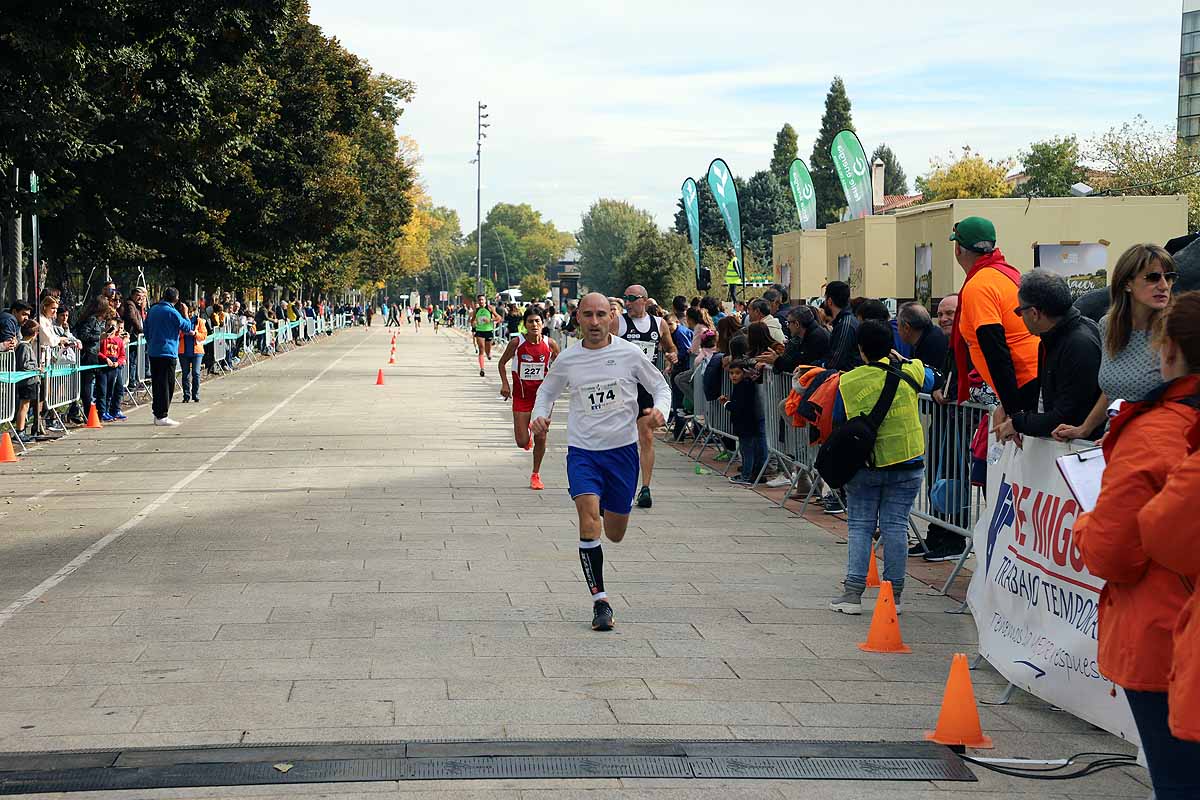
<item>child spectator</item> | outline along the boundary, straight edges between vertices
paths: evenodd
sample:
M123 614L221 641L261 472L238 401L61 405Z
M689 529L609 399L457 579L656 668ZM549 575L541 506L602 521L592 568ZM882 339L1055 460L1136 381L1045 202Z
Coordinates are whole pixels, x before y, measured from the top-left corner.
M729 373L732 386L730 396L722 396L719 400L730 413L732 432L738 437L742 456L741 474L731 478L731 483L753 487L768 458L765 430L765 418L756 380L759 374L751 361L739 359L730 362Z
M125 388L120 376L127 362L127 347L123 323L118 317L109 327L110 333L103 342L103 351L115 363L115 367L110 369L105 389L105 404L106 416L111 420L124 420L128 417L121 412L121 403Z
M110 320L106 323L104 335L100 342L99 351L100 363L104 365L98 372L100 373L95 400L96 407L100 412L100 419L104 422L114 421L110 411L113 395L117 392L118 372L118 351L124 352L123 342L117 334L117 320ZM118 395L117 404L119 409L120 398Z
M33 418L38 419L41 376L35 375L24 378L16 384L17 410L12 422L18 442L28 443L35 440L35 436L24 433L31 405L34 411ZM20 325L20 339L16 347L16 369L20 372L39 372L39 367L34 344L40 327L36 320L26 318Z

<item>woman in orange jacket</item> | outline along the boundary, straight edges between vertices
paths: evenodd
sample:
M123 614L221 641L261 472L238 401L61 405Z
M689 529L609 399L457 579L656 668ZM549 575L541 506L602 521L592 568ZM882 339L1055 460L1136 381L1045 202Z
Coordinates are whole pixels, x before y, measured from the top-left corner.
M1098 640L1100 672L1124 689L1141 738L1157 800L1200 797L1200 744L1173 737L1168 725L1168 689L1174 661L1176 627L1185 604L1191 599L1196 574L1195 551L1182 561L1172 558L1176 550L1195 548L1194 525L1152 531L1141 524L1138 512L1163 492L1169 472L1188 456L1188 435L1200 422L1200 291L1177 295L1162 317L1158 336L1164 385L1141 402L1125 404L1113 422L1103 444L1107 464L1095 509L1078 520L1074 535L1089 572L1106 581L1100 600ZM1180 653L1185 663L1195 660L1195 654ZM1173 538L1164 548L1161 537ZM1189 722L1195 731L1195 717Z
M195 333L181 333L179 337L179 358L183 399L184 404L190 400L199 403L201 365L204 354L204 343L207 336L207 328L203 317L198 314L189 318L189 309L185 303L178 302L176 308L182 316L193 324Z

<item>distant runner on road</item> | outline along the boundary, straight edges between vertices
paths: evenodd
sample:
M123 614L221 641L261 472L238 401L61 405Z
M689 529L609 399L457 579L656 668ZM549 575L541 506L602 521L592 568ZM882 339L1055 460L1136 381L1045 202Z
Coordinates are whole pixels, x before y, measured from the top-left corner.
M424 310L419 305L413 308L413 319L415 328L415 332L420 332L422 319Z
M527 333L510 339L499 361L501 384L500 395L511 400L516 444L526 450L533 449L533 465L529 488L542 491L544 485L540 477L540 468L546 450L547 434L533 435L530 430L531 418L536 396L551 364L559 354L558 344L542 335L544 322L536 307L530 305L522 318ZM511 387L507 366L513 360Z
M444 319L445 315L443 308L439 306L434 309L433 314L433 322L435 334L438 333Z
M665 320L647 312L647 290L642 285L632 285L626 288L624 296L626 312L610 321L610 333L636 345L653 366L659 348L663 351L665 362L672 366L678 359L677 350ZM641 508L650 508L652 504L650 488L654 464L654 430L660 425L652 425L648 417L642 416L637 420L639 436L639 452L642 486L637 498L637 505ZM639 413L655 404L651 393L639 384L637 394Z
M604 588L601 531L615 544L624 538L637 486L639 422L638 385L648 388L653 405L639 413L653 428L662 426L670 407L670 389L664 377L638 347L609 333L612 319L606 296L591 292L580 301L577 316L582 342L563 351L547 374L536 398L531 429L534 437L547 433L554 404L563 391L570 389L567 468L569 492L576 505L580 535L579 553L583 572L594 600L592 630L605 631L613 629L613 612Z
M481 294L477 296L477 304L472 316L473 335L477 350L480 377L485 377L484 362L484 354L491 361L491 347L496 323L502 321L502 317L489 303L485 295Z

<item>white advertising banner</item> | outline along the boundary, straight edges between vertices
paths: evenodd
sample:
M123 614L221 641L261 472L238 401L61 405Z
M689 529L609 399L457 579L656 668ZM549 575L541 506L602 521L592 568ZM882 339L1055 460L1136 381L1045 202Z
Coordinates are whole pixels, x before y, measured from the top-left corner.
M1075 521L1082 512L1057 467L1055 459L1072 451L1067 445L1026 436L1021 450L1009 442L999 463L988 465L988 507L975 528L976 569L966 595L978 629L979 651L1008 681L1053 705L1135 744L1140 741L1123 692L1100 674L1097 663L1097 631L1101 581L1088 573L1072 535Z

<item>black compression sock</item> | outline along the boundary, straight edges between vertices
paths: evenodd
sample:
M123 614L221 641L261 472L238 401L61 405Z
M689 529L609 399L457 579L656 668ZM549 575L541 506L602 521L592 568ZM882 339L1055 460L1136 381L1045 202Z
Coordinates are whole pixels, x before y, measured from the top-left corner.
M579 554L584 576L592 595L593 600L601 600L606 598L603 580L603 553L600 539L592 540L580 539Z

